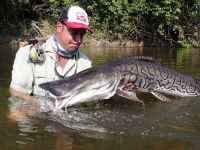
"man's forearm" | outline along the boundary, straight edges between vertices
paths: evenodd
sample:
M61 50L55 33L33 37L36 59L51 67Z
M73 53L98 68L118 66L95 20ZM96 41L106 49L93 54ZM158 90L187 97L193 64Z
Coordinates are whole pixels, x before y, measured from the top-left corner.
M12 88L9 89L11 95L16 97L19 98L26 100L32 100L32 96L26 93L18 91Z

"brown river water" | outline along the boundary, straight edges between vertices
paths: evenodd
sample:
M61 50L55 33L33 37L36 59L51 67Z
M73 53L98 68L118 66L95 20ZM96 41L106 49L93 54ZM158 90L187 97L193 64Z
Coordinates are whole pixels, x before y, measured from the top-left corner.
M143 94L139 95L146 102L144 107L138 103L118 97L114 97L110 99L97 102L90 104L71 107L69 112L61 116L55 116L53 121L43 118L31 118L18 122L14 122L7 117L9 112L8 105L8 100L10 96L8 92L11 76L12 65L14 60L15 54L18 48L16 47L5 46L1 45L0 48L0 149L5 150L55 150L125 150L133 149L144 150L170 150L197 150L200 146L200 97L174 99L173 97L170 102L162 102L148 94ZM129 56L135 56L139 55L152 56L162 65L187 75L200 77L200 49L191 49L135 48L81 48L93 62L93 66L98 66L114 59Z

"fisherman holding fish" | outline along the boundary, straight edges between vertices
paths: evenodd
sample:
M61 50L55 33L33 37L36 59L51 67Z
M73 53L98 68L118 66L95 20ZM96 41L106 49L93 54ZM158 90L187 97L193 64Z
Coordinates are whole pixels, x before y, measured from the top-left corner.
M60 18L56 25L56 33L44 43L40 46L39 44L33 45L28 45L20 48L17 53L15 59L12 72L12 80L10 86L10 94L21 99L30 100L32 99L32 95L42 95L45 93L37 86L40 84L45 82L57 80L66 77L70 76L91 67L91 61L83 53L79 51L79 48L82 43L85 33L92 30L89 24L88 16L84 9L78 6L68 6L63 9L61 13Z

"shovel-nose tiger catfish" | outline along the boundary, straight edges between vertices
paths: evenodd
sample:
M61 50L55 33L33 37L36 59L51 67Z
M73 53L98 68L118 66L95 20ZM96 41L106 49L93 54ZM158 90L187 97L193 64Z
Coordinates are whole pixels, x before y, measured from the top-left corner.
M55 98L55 108L56 110L73 105L78 103L91 101L101 99L107 99L111 97L116 94L131 100L139 101L143 103L143 101L138 98L136 94L137 91L150 93L162 101L170 101L166 94L176 96L185 97L192 96L196 96L200 95L200 82L196 79L189 76L184 75L173 70L162 66L157 63L154 59L150 57L139 56L137 57L125 58L112 61L99 67L95 68L91 68L69 77L56 81L40 84L40 87L47 91L51 96Z

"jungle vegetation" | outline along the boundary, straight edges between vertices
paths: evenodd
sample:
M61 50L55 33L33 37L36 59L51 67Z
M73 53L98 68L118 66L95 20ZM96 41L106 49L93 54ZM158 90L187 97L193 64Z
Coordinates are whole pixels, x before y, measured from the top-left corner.
M53 26L56 21L58 20L61 8L67 5L79 5L85 9L90 17L90 24L95 30L95 37L100 39L102 38L110 41L119 40L117 41L124 40L141 41L145 42L147 46L154 46L187 47L199 47L200 39L200 0L149 0L109 0L111 1L103 0L1 0L0 5L0 25L1 33L1 37L3 33L10 36L16 36L14 35L22 36L27 29L31 28L32 21L48 21Z

